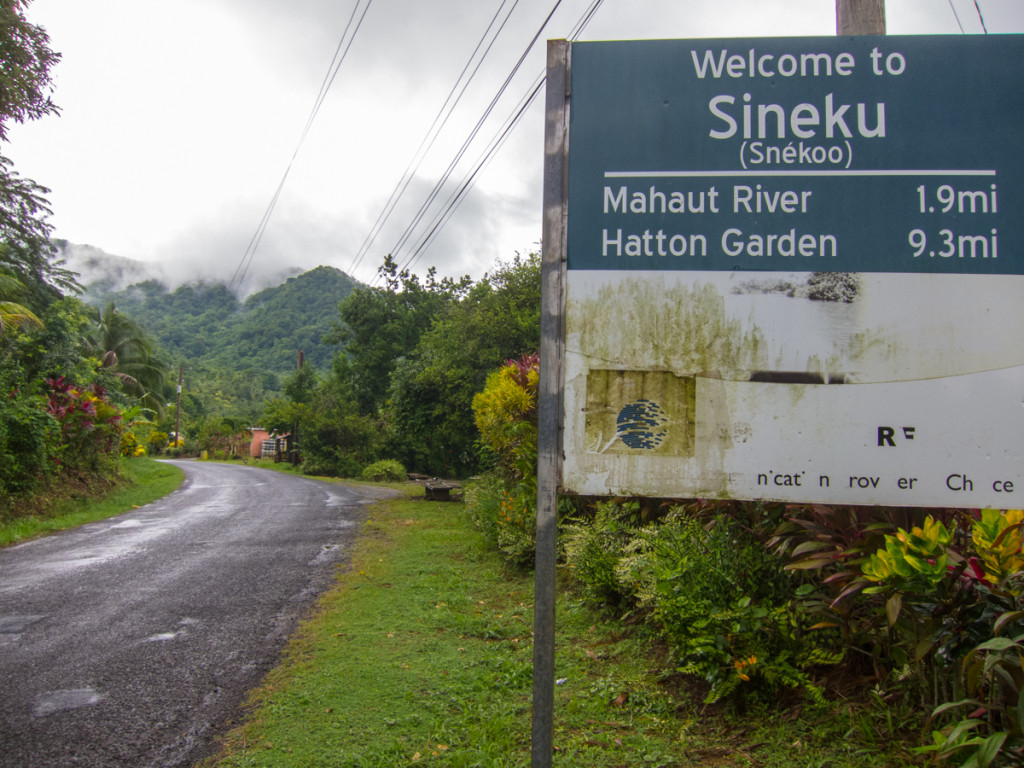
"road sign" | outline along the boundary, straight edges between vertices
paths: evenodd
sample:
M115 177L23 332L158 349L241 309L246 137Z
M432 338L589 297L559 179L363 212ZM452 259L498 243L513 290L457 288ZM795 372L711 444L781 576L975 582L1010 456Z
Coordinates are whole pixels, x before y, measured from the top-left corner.
M571 45L565 313L563 488L584 493L921 506L1012 506L1024 487L1024 315L1024 150L1024 40L1017 36L919 37L890 36L576 43Z

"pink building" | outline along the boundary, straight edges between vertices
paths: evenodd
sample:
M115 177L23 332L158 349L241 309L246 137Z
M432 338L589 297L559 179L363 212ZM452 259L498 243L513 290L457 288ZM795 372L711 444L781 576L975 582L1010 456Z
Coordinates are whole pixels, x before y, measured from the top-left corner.
M263 441L270 438L270 432L264 428L256 427L250 427L252 438L250 445L249 452L250 457L255 458L259 458L262 453L262 449Z

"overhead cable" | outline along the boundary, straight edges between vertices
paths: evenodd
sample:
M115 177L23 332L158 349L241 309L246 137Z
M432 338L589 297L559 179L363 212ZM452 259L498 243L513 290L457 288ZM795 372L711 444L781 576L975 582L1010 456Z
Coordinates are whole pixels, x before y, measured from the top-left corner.
M289 174L301 148L352 45L373 0L367 0L362 12L353 30L353 23L359 10L361 0L357 0L324 77L310 114L283 175L228 285L229 290L236 290L240 288L254 257Z
M512 113L456 189L446 201L443 208L427 225L428 231L418 242L415 248L402 264L403 269L411 268L430 245L460 205L481 171L486 167L497 152L503 145L530 105L534 101L546 79L546 73L543 69ZM566 37L571 41L577 40L602 4L604 0L593 0ZM531 42L531 47L543 29L543 25Z
M953 13L962 34L965 34L965 31L953 2L953 0L948 0L949 5Z
M404 194L420 166L481 66L520 0L514 0L473 69L472 73L466 78L466 74L509 0L502 1L466 63L420 144L388 199L349 267L348 273L352 275L361 262L393 212L400 198Z
M556 0L554 5L534 35L494 96L452 160L398 240L395 246L389 251L393 256L401 251L450 177L454 169L460 161L474 140L531 51L534 45L561 4L562 0ZM406 264L410 263L408 258Z
M979 5L978 0L974 0L974 4L977 11L982 28L985 34L989 34Z

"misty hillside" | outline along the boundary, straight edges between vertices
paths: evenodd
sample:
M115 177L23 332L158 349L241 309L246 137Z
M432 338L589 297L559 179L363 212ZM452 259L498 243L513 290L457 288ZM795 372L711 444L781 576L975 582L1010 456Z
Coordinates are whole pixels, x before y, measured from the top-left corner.
M73 243L62 239L53 239L58 257L64 261L67 268L79 274L82 285L88 286L93 297L123 290L133 284L153 279L172 290L180 285L200 282L221 283L230 282L234 267L230 261L198 265L193 261L182 259L159 261L143 261L112 254L91 245ZM271 263L258 263L251 266L236 293L243 298L265 288L274 286L302 273L303 269L293 265L279 265Z
M112 280L87 282L83 299L88 303L101 308L111 301L122 312L136 320L152 334L171 359L186 366L228 371L290 372L295 369L297 351L302 350L307 361L323 371L328 369L338 348L322 343L321 337L338 318L337 304L355 288L356 282L334 267L321 266L239 301L223 283L199 283L180 285L172 291L154 278L111 291Z

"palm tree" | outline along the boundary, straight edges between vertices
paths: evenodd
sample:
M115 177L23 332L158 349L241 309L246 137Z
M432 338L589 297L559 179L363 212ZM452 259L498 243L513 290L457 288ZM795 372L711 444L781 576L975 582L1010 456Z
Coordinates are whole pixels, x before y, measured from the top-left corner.
M107 370L120 380L125 391L139 399L143 406L162 414L165 408L163 393L165 388L168 365L156 355L151 338L141 326L129 317L118 312L112 302L101 312L97 313L97 323L84 339L90 352L100 360L101 368Z
M42 323L37 316L24 306L13 301L7 300L7 298L15 295L23 289L23 285L15 278L0 272L0 339L4 336L10 327L28 328L33 327L42 327Z

